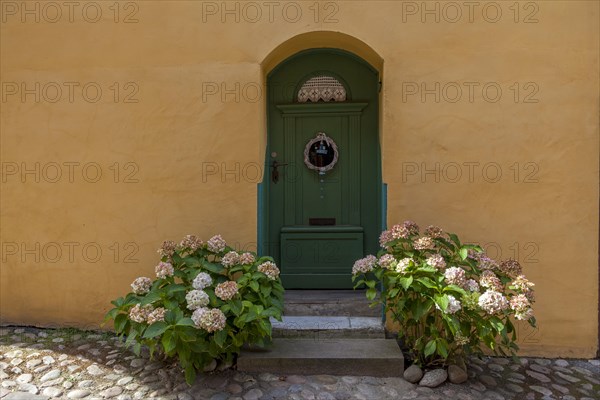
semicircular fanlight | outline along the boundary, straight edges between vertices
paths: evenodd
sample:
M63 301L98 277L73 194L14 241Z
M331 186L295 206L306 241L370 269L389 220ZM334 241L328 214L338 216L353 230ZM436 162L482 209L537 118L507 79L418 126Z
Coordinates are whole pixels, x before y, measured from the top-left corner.
M308 79L302 86L298 92L297 97L297 101L301 103L312 102L317 102L321 101L326 102L341 102L345 101L347 96L345 87L339 82L339 80L331 76L320 75Z

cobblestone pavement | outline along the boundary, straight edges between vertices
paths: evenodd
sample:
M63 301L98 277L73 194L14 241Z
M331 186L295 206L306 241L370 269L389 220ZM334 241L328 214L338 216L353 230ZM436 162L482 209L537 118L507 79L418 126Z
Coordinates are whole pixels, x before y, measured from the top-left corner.
M6 327L0 329L0 399L21 400L58 398L69 399L144 399L148 398L182 400L199 399L224 400L291 399L307 400L364 399L368 400L391 399L456 399L460 400L503 399L600 399L600 360L573 360L522 358L518 364L506 358L471 359L468 365L469 379L463 386L446 383L434 389L413 385L400 378L376 378L365 376L281 376L276 372L250 375L229 369L201 375L192 387L188 387L176 365L137 357L123 346L122 342L111 334L61 329L57 330L30 328Z

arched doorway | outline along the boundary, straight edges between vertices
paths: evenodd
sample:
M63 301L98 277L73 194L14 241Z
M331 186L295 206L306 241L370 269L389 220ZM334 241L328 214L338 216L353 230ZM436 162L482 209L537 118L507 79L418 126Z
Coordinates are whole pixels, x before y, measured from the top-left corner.
M378 251L378 236L382 226L381 197L381 169L378 127L379 103L379 72L362 59L347 51L330 48L303 50L282 62L267 75L267 148L262 207L258 214L263 228L259 235L265 252L274 256L281 269L281 277L286 288L352 288L351 271L354 260Z

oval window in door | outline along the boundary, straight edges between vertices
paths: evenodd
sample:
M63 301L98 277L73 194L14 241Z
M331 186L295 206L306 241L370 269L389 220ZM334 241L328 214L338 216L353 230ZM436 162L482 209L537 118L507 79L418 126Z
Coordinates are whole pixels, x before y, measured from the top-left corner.
M319 132L316 136L307 143L304 153L304 161L307 167L310 169L318 171L320 175L323 175L334 167L338 160L338 149L336 143L323 132Z

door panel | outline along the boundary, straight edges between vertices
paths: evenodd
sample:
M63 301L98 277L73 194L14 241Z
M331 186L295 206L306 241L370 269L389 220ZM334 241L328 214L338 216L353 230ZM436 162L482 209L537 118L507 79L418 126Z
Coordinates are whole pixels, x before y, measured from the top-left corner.
M365 252L374 253L378 247L378 237L381 225L379 207L381 185L377 122L378 96L378 74L367 64L346 52L330 49L319 49L302 53L278 66L269 76L268 142L267 163L275 161L288 165L280 168L280 180L276 183L271 181L270 172L264 176L267 191L266 214L267 252L275 257L281 269L284 286L291 288L351 288L351 269L355 260L364 256ZM316 70L315 65L327 66L327 71L318 68L320 73L329 73L343 81L349 96L345 102L294 103L294 91L287 92L274 89L288 87L298 88ZM304 151L306 144L322 131L338 145L339 160L333 169L322 175L304 165ZM310 226L311 218L335 219L335 226Z

